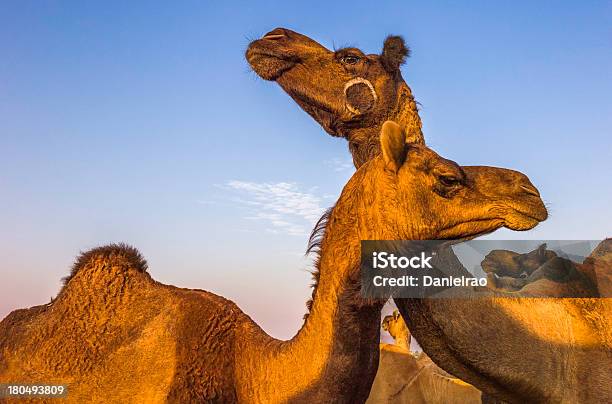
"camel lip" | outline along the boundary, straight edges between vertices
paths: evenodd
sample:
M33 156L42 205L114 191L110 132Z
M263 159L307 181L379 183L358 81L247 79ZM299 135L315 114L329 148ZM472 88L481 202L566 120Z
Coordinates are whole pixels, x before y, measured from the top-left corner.
M300 59L291 49L283 46L274 40L270 40L265 37L251 42L247 48L246 55L247 60L250 60L255 57L259 57L267 59L275 59L296 62Z
M515 208L510 208L512 209L511 213L515 216L513 217L510 216L503 219L503 227L515 231L525 231L530 230L534 228L539 224L547 218L547 212L541 215L537 213L529 212L522 211ZM518 217L519 221L516 221Z
M247 52L247 58L250 62L251 59L258 58L264 60L274 59L284 61L296 63L298 59L294 55L288 54L278 53L267 49L259 50L253 50L249 48Z
M533 220L537 222L536 224L544 221L548 218L548 214L545 208L540 211L537 209L524 210L516 207L511 207L514 213L518 213L519 216Z
M293 68L299 61L299 59L293 55L275 52L265 47L261 48L251 44L246 53L246 59L253 70L262 78L266 80L275 81L283 75L287 71Z
M485 220L476 220L473 222L490 222L488 226L484 226L483 225L484 229L467 234L461 237L440 237L435 239L442 242L440 245L441 248L445 248L468 241L472 240L477 238L491 233L504 226L503 225L502 221L498 219L487 219ZM448 233L457 228L471 222L462 222L448 227L443 230Z
M440 245L444 247L449 247L455 245L468 241L472 240L477 238L491 233L496 230L486 230L488 231L483 231L479 232L459 238L442 239L442 241L445 241Z

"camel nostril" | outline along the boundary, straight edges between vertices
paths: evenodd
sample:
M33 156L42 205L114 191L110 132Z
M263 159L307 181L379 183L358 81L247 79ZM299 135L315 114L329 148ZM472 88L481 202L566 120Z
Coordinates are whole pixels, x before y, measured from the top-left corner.
M529 195L537 197L540 197L540 193L539 192L534 186L530 185L520 185L520 188L524 191Z
M271 40L277 40L283 38L287 36L287 33L285 29L281 28L277 28L265 34L262 38L262 39Z

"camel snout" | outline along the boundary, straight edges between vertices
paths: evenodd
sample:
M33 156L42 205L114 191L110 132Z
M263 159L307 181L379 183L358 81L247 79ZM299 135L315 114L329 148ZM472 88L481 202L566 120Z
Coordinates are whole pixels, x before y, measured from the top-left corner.
M529 216L541 222L546 220L548 217L548 212L538 189L531 183L527 176L521 175L516 184L516 192L517 196L522 196L527 204L530 205Z

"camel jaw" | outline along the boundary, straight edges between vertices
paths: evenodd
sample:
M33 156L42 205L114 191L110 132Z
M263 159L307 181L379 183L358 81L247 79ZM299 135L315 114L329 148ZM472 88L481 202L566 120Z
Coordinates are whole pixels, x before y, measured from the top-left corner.
M505 219L504 227L514 231L525 231L530 230L536 227L541 221L527 214L520 212L516 211Z
M278 58L272 55L260 53L250 55L246 54L250 65L257 75L263 79L269 81L275 81L282 76L281 75L295 66L295 62Z
M548 218L548 212L542 203L536 206L530 205L523 206L523 205L508 206L508 210L504 216L504 227L514 231L526 231L532 229Z

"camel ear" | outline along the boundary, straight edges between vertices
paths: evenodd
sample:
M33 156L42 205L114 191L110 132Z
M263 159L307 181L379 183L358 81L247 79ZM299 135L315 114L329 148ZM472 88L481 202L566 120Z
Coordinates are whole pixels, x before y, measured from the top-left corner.
M410 49L406 46L402 37L398 36L389 36L385 39L382 53L380 59L383 66L387 71L391 73L399 70L399 67L403 64L410 53Z
M546 257L547 244L545 243L543 243L537 248L537 252L538 256L542 257Z
M399 314L398 310L394 310L393 313L393 317L396 321L398 319L400 315Z
M407 152L407 146L404 132L398 124L392 121L386 121L382 126L380 139L382 154L386 164L386 166L392 168L395 172L399 171L405 160Z

